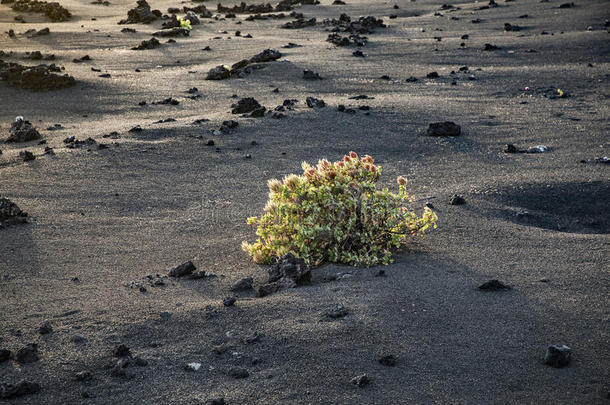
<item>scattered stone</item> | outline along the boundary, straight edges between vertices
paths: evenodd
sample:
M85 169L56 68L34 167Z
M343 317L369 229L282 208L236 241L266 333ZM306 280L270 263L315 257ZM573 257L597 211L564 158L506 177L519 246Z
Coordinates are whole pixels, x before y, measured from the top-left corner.
M254 98L248 97L250 98L242 98L236 103L232 105L232 114L238 114L249 113L261 108L261 105Z
M6 198L0 198L0 229L6 227L10 225L27 223L27 213L21 211L19 207L13 202Z
M306 264L304 259L295 257L291 252L281 257L277 258L272 266L268 271L268 280L270 283L286 278L292 279L297 285L303 285L311 282L311 269Z
M368 377L367 374L361 374L351 379L351 383L359 387L363 387L369 384L369 382L370 382Z
M5 80L11 85L31 90L48 90L66 87L73 85L75 81L73 77L66 74L62 75L56 74L56 72L61 72L62 69L54 64L48 65L43 64L36 66L25 66L15 63L5 62L0 59L0 79Z
M185 365L185 370L188 371L194 372L198 371L201 367L202 364L201 363L193 362Z
M231 367L228 371L228 375L236 379L241 379L249 377L249 373L247 369L240 367Z
M281 28L288 29L298 29L316 25L316 18L312 18L308 20L303 19L305 18L301 18L296 20L288 22L282 25L281 24Z
M463 197L456 194L454 195L453 195L450 201L450 205L462 205L466 203L465 199Z
M439 74L435 71L429 73L425 76L428 78L439 78Z
M525 149L519 148L512 144L507 144L504 149L504 153L528 153L532 154L539 153L544 153L548 151L550 149L545 145L538 145Z
M259 288L257 294L258 297L264 297L285 289L294 288L297 286L296 282L289 278L282 278L280 280L262 285Z
M87 340L84 335L78 333L74 335L72 341L76 344L83 344L87 342Z
M155 38L151 38L150 40L143 40L138 46L130 48L133 50L145 50L152 49L156 48L161 45L159 41Z
M171 269L168 274L171 277L180 277L192 274L196 269L195 265L190 261L188 261L184 263Z
M4 383L0 384L0 399L11 399L16 397L28 395L36 393L40 391L40 386L39 384L23 380L15 384L9 383Z
M487 43L486 44L485 42L483 51L493 51L501 49L500 47Z
M226 405L225 399L222 397L218 397L216 398L212 398L207 401L206 400L206 405Z
M233 306L234 305L236 301L236 297L232 296L231 296L223 299L223 305L227 307Z
M412 76L411 76L405 80L407 81L405 82L414 83L412 82L416 82L419 80L416 77Z
M317 99L313 97L307 97L306 99L306 103L309 108L322 108L326 106L326 103L321 99Z
M53 21L67 21L72 17L71 13L57 2L53 2L49 3L45 1L33 0L17 0L13 1L9 0L3 0L2 4L12 3L11 8L17 12L24 12L43 13L50 19Z
M243 77L247 76L254 69L260 69L265 66L258 64L274 61L278 59L282 56L280 52L272 49L267 49L255 55L249 59L245 59L235 63L230 67L223 65L218 66L210 70L207 75L206 80L224 80L234 76Z
M190 31L185 28L175 27L173 28L165 29L157 31L152 34L153 36L162 37L168 37L185 36L185 37L190 35Z
M493 279L484 283L478 287L479 290L490 291L496 291L509 290L510 286L506 285L498 280L494 279Z
M173 315L172 312L168 311L164 311L160 313L160 315L161 319L166 320L170 318Z
M0 363L1 363L10 359L12 354L10 350L6 349L0 349Z
M228 133L229 132L233 129L237 128L238 126L239 125L237 121L231 120L226 120L225 122L224 120L220 128L220 132Z
M461 133L461 127L453 122L447 121L434 123L429 124L426 135L431 136L439 136L443 137L450 136L459 136Z
M131 352L129 348L129 347L124 344L120 344L113 349L113 356L116 357L126 357L131 356Z
M504 30L508 32L511 31L515 32L519 31L523 28L517 25L513 25L509 23L505 23L504 26Z
M395 366L397 362L397 358L395 356L391 355L386 355L384 356L383 356L378 360L380 364L391 367L391 366Z
M324 79L317 73L309 70L304 70L303 73L303 78L306 80L320 80Z
M10 135L5 142L7 143L12 142L19 143L33 141L41 138L41 135L31 123L19 115L12 124L9 131Z
M134 8L128 11L128 16L126 20L122 20L117 24L128 24L143 23L147 24L152 22L161 17L162 13L158 10L152 10L146 0L137 0L137 7Z
M39 333L42 335L49 334L53 332L53 329L51 324L48 320L44 322L43 323L39 328Z
M32 152L25 150L27 151L23 151L19 152L19 156L21 157L24 162L35 160L35 156Z
M545 356L545 364L557 368L561 368L566 366L570 363L571 359L571 350L568 346L564 345L552 345L547 348Z
M18 350L15 356L16 361L23 364L26 363L31 363L35 362L39 360L38 351L38 345L34 343L31 343Z
M238 292L238 291L242 291L251 290L253 287L253 278L251 277L246 277L239 281L231 287L231 291Z
M343 306L342 305L338 305L328 310L324 314L326 318L335 319L339 319L344 317L348 315L349 311Z
M77 372L74 377L74 380L79 381L88 381L92 379L92 375L90 371L79 371L81 372Z

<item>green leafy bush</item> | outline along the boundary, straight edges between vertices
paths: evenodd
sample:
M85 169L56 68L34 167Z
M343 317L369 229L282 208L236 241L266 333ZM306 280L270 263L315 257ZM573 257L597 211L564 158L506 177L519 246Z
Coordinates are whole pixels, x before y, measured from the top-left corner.
M257 241L251 244L243 241L243 247L257 263L268 264L272 258L291 252L305 260L309 266L317 266L327 261L366 266L392 263L391 250L406 244L410 236L421 235L431 227L436 227L437 215L426 206L421 217L410 211L405 205L410 201L406 191L406 180L402 177L397 178L399 191L396 195L385 188L377 190L375 184L381 175L381 167L376 166L370 156L359 158L355 152L350 152L343 160L332 163L325 159L319 161L316 167L303 162L303 176L290 175L281 180L274 179L269 181L269 200L261 217L248 217L248 224L256 227Z

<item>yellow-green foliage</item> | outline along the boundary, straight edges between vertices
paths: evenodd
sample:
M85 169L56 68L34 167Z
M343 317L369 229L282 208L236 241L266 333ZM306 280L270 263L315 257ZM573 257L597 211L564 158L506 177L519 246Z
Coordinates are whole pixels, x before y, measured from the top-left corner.
M437 215L426 207L421 217L412 212L405 206L409 199L406 190L406 180L402 177L397 178L399 191L396 195L385 188L377 190L375 184L381 175L381 167L375 165L370 155L360 158L355 152L351 152L340 161L332 163L325 159L319 161L317 166L313 167L304 162L302 166L304 171L303 176L289 175L281 181L274 179L269 181L269 200L261 217L248 217L248 224L256 227L257 241L251 244L243 241L243 247L257 263L268 264L272 258L290 252L304 259L312 267L327 261L366 266L392 263L391 250L405 244L410 236L423 235L426 230L436 226Z
M177 19L180 23L180 28L183 28L188 30L192 30L192 26L190 20L186 19L182 19L181 17L177 17Z

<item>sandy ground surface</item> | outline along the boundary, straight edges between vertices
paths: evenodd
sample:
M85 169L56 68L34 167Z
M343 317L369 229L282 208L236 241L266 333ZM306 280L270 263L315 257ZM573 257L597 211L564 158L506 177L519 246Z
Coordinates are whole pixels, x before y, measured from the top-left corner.
M0 196L9 198L30 214L30 223L0 229L0 348L15 352L28 343L38 343L40 361L23 365L11 360L0 363L0 384L26 380L39 383L41 392L9 400L26 404L199 404L220 396L229 404L604 404L610 400L609 222L609 166L593 160L608 155L610 38L605 22L610 15L607 1L577 0L572 8L558 8L563 2L518 0L479 10L486 2L452 1L460 9L440 10L443 1L397 1L347 0L348 5L331 5L331 0L295 9L319 24L294 31L278 28L288 20L203 19L188 37L150 51L129 50L161 27L162 19L149 25L116 25L136 3L124 0L112 0L109 6L61 0L74 16L70 21L53 23L41 15L22 13L28 23L14 23L15 11L0 4L0 50L17 52L4 60L23 63L19 53L36 50L57 55L54 62L76 79L76 86L54 91L27 91L0 81L0 140L8 137L10 124L18 114L33 122L48 143L0 144ZM314 270L314 283L259 299L251 292L239 293L234 307L222 306L234 282L251 275L256 286L266 281L266 268L252 263L239 245L255 236L244 219L261 213L266 200L266 180L299 171L301 160L340 159L348 150L371 154L385 170L380 183L393 187L396 174L407 175L417 211L430 202L439 216L438 229L397 256L384 277L374 277L378 269L327 265ZM328 44L323 19L341 15L382 17L388 28L377 28L363 48L365 58L352 57L353 48ZM250 57L267 48L279 49L283 58L243 78L204 81L208 69ZM234 93L273 108L286 99L300 100L284 119L246 118L230 113ZM142 277L163 273L187 260L219 277L196 280L166 280L166 286L152 288ZM149 365L128 367L132 379L111 376L112 350L122 342ZM551 343L571 346L573 358L570 366L558 369L543 364L545 350ZM429 122L452 120L463 127L459 138L437 138L424 136ZM524 148L545 144L550 150L539 154L509 154L502 152L508 143ZM513 288L506 292L482 292L475 288L488 279L499 279ZM339 303L350 311L343 319L322 322L323 313ZM108 145L68 149L62 140L70 136ZM370 106L370 115L338 113L338 105ZM152 0L151 7L161 9L199 4ZM212 133L225 120L236 119L240 126L227 133ZM327 108L311 109L305 105L307 95L325 100ZM227 374L235 365L249 370L249 377L237 380ZM49 26L51 35L31 38L19 33ZM371 380L366 387L355 387L349 380L365 372ZM545 98L544 89L563 89L566 98ZM318 72L325 80L303 80L304 68ZM377 362L385 354L399 359L393 368ZM48 319L54 332L41 336L37 329ZM76 372L90 371L91 381L73 381ZM23 163L19 151L33 151L37 159ZM465 205L448 204L454 193L465 197ZM203 364L196 373L183 370L191 361ZM521 32L504 32L504 23L522 26ZM170 96L180 105L151 105ZM211 350L224 342L230 349L219 356ZM197 87L202 98L188 99L190 87ZM130 287L134 281L147 286L147 293ZM71 61L86 54L93 60L77 64ZM86 343L73 343L75 333L84 335ZM337 281L325 282L325 276L343 274ZM46 145L55 149L55 155L43 155ZM349 100L362 93L375 99ZM450 74L466 64L470 72ZM485 42L501 48L484 52ZM123 27L135 28L137 33L120 33ZM56 122L65 129L47 131ZM290 41L302 47L281 48ZM127 132L138 124L143 132ZM425 78L433 70L440 78ZM17 38L5 35L12 27ZM173 122L152 124L171 117Z

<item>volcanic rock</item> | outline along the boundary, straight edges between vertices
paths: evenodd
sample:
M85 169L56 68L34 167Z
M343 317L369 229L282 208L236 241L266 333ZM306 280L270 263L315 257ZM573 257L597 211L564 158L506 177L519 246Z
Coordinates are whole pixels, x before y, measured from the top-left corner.
M232 114L236 114L249 113L262 107L254 98L249 97L247 98L242 98L236 103L232 105Z
M12 142L19 143L33 141L41 138L41 135L31 123L30 121L24 120L24 117L18 116L12 124L9 130L10 135L5 142L8 143Z
M23 380L15 384L7 383L2 383L0 386L0 399L11 399L17 397L36 393L40 391L40 386L39 384Z
M143 23L147 24L152 22L161 17L161 12L158 10L152 10L146 0L137 0L137 7L134 8L128 11L128 15L127 19L119 21L119 24L128 24Z
M48 90L66 87L73 85L75 81L73 77L66 74L61 75L55 72L61 72L61 68L53 64L49 65L42 64L37 66L25 66L15 63L5 62L0 59L0 79L5 80L11 85L32 90Z
M234 292L250 290L253 288L253 278L251 277L246 277L239 281L231 287L231 291L236 291Z
M564 345L561 346L557 345L550 345L547 349L544 360L545 364L557 368L561 368L566 366L570 363L571 359L571 350L568 346Z
M153 49L159 46L160 46L160 44L159 40L155 38L151 38L150 40L144 40L137 46L130 49L135 50L142 50Z
M461 133L461 127L453 122L447 121L434 123L429 124L426 134L429 136L443 136L441 137L450 136L459 136Z
M196 269L195 265L190 261L188 261L178 266L171 269L168 274L171 277L180 277L192 274Z
M478 287L479 290L490 291L498 291L507 290L511 288L507 285L506 285L498 280L494 279L493 279L484 283Z
M15 356L16 361L23 364L26 363L31 363L35 362L39 360L38 351L38 344L31 343L18 350Z

